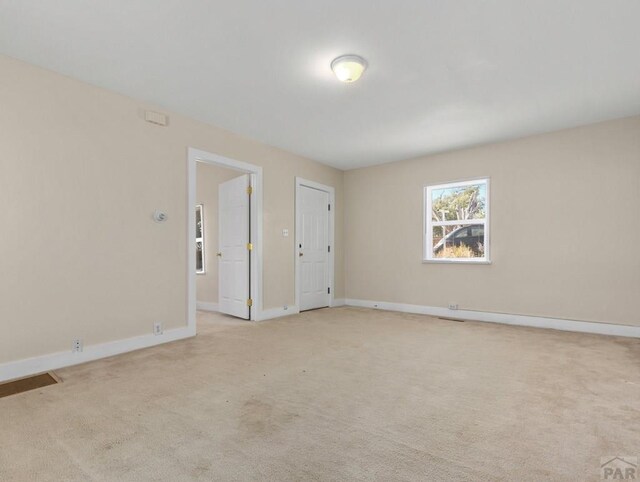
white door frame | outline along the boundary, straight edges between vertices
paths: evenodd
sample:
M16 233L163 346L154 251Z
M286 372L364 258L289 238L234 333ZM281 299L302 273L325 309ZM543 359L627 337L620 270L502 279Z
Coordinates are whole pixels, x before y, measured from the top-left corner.
M263 172L262 167L193 148L188 147L188 162L187 217L188 221L187 234L188 261L187 266L187 319L190 332L196 334L196 271L195 267L196 247L195 236L196 170L197 162L234 169L251 175L251 183L253 190L250 201L251 209L251 216L250 223L253 248L250 255L251 265L250 273L251 277L251 297L253 301L251 312L251 321L258 321L262 319L263 307L262 295L263 291L262 275L263 271Z
M329 196L329 203L331 207L329 211L328 221L329 243L330 247L328 263L328 281L330 290L329 307L334 307L335 285L334 267L335 245L335 188L298 177L295 180L295 242L294 246L295 272L295 302L297 307L300 308L300 267L301 263L298 254L298 248L299 244L298 235L298 216L299 210L298 187L303 186L327 192ZM195 262L195 253L194 255L194 264Z

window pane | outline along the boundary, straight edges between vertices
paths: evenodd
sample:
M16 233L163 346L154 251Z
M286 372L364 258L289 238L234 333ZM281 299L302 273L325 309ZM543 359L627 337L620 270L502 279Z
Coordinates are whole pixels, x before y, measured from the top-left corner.
M483 258L485 255L484 242L484 225L458 225L456 226L436 226L432 228L433 238L433 257L442 259L461 258Z
M476 219L484 219L486 216L486 182L465 186L456 186L438 189L431 190L432 220L433 221Z
M203 247L202 242L197 242L196 245L196 272L199 273L203 273L204 271L203 258Z
M437 226L432 228L432 232L433 234L432 239L433 243L432 247L435 249L443 244L442 239L447 236L450 236L456 227L457 226ZM435 250L434 255L435 257Z
M202 238L203 236L202 232L203 232L202 206L203 205L197 205L196 208L196 238Z

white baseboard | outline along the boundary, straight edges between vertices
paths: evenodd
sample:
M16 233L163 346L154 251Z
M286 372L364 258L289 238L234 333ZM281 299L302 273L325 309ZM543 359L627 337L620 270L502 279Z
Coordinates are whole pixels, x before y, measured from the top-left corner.
M260 318L256 321L262 321L284 316L297 314L300 312L296 306L288 306L287 310L283 308L272 308L264 310L259 314ZM210 302L201 302L197 301L196 304L196 309L200 311L218 312L218 304Z
M203 311L218 312L218 303L208 302L203 302L197 301L196 304L196 309L200 311Z
M290 305L286 310L283 308L274 308L263 310L259 321L262 321L285 316L299 314L300 312L298 307L294 305ZM345 306L345 299L334 299L331 305L332 309L334 307Z
M263 310L260 315L260 319L257 321L262 321L280 317L285 316L294 315L299 313L298 307L294 305L290 305L287 309L281 308L272 308Z
M195 336L195 329L185 327L163 331L163 335L155 335L151 334L94 345L85 346L82 352L74 353L69 350L0 364L0 382L11 380L87 362L120 354L190 337Z
M355 299L346 299L346 305L409 313L429 315L439 317L458 318L473 321L477 321L506 324L578 332L629 337L640 338L640 326L623 325L606 323L571 320L533 316L485 312L465 310L451 310L447 308L387 302L383 302Z

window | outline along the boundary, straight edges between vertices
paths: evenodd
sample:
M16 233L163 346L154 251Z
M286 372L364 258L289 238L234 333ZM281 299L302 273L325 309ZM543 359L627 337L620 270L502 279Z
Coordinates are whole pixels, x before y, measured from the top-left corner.
M489 252L489 179L480 179L476 180L429 186L425 187L425 214L424 261L461 262L486 262L490 261Z
M204 274L205 272L204 233L203 205L199 203L196 207L196 274Z

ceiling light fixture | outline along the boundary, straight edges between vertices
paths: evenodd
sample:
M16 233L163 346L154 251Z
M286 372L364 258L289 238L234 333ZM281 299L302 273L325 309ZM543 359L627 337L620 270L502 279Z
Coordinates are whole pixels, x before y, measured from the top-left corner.
M368 66L366 60L359 56L355 55L343 55L333 60L331 64L331 68L338 79L343 82L350 83L357 81Z

